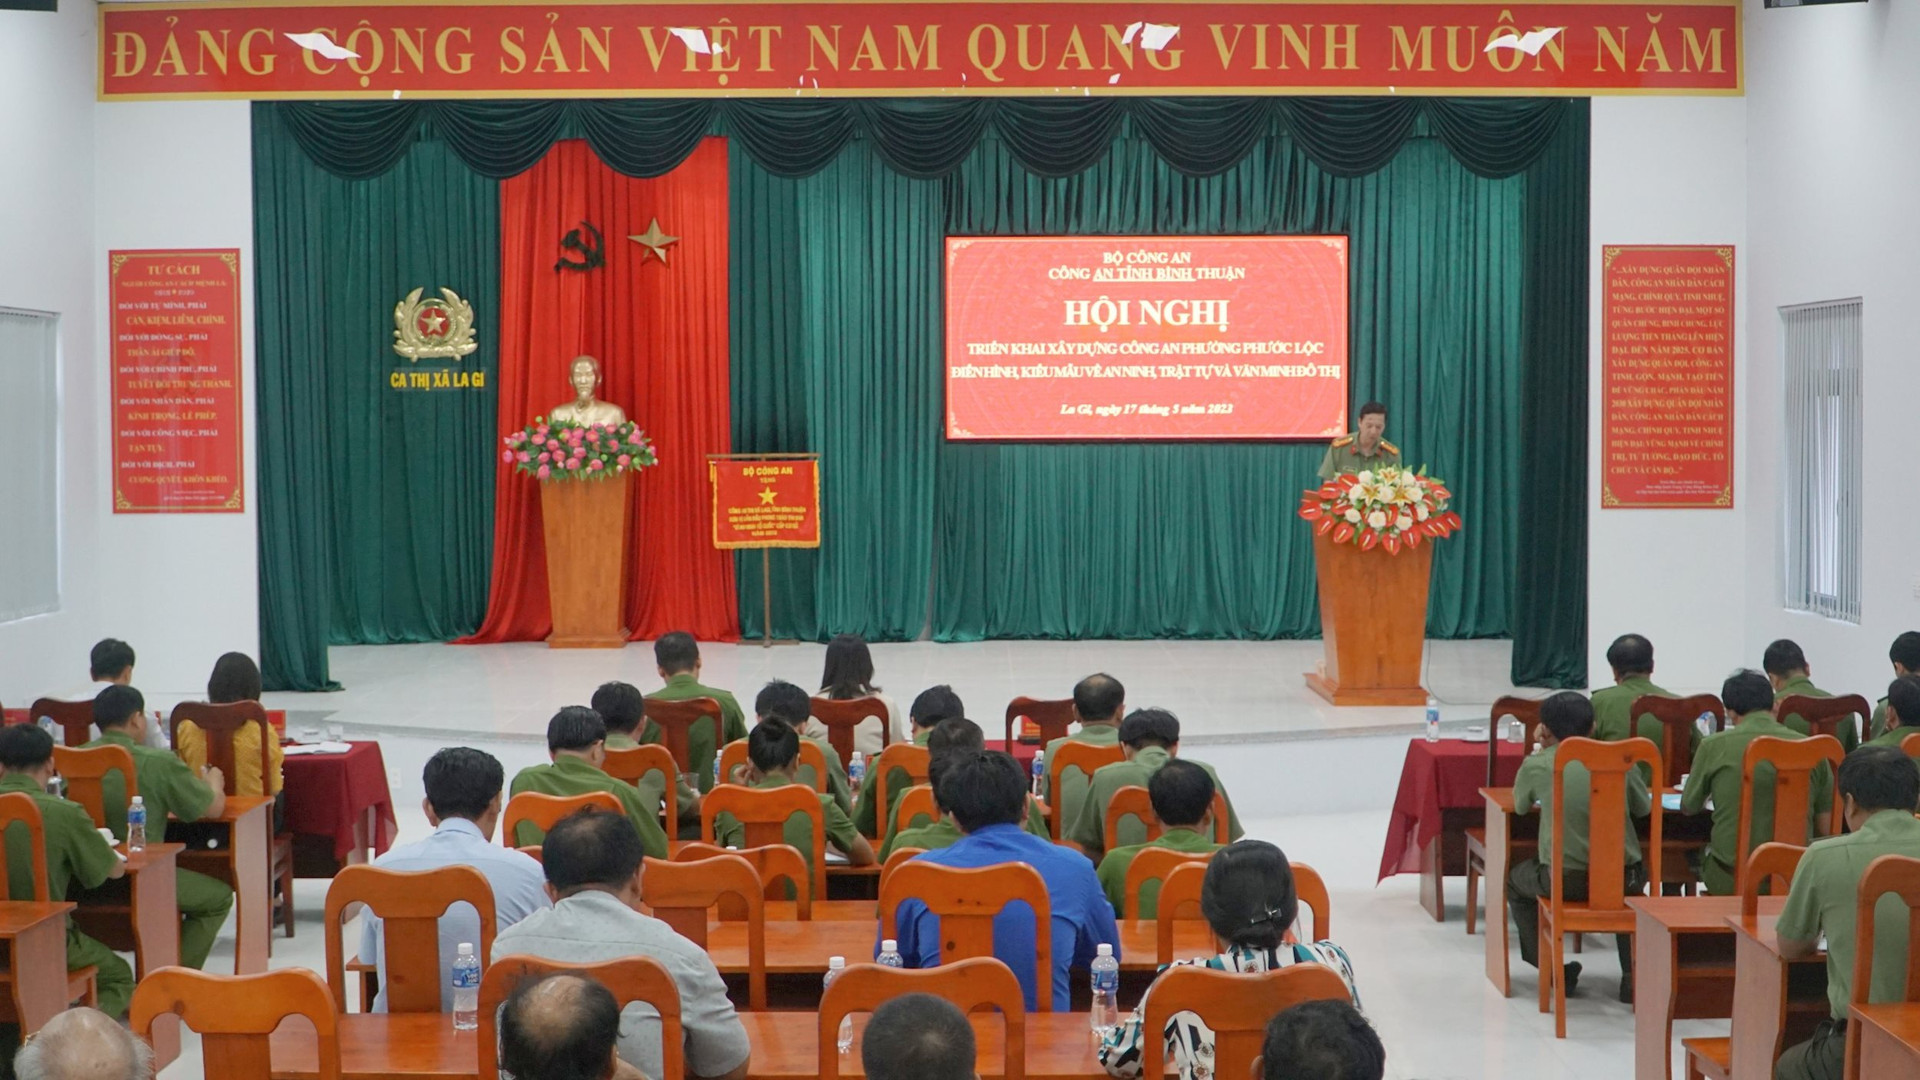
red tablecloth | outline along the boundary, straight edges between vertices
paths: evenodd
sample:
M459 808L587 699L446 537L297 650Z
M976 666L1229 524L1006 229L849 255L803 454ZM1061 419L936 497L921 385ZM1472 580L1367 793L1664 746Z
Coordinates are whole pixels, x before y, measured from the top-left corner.
M348 753L287 756L283 762L287 828L293 833L332 836L335 858L344 861L358 844L372 844L374 856L387 851L398 831L380 745L373 742L353 742ZM371 835L357 837L355 827L367 821L371 810Z
M1494 785L1487 784L1487 742L1444 739L1431 743L1418 737L1410 742L1391 816L1380 871L1380 881L1395 874L1420 872L1422 851L1441 833L1444 810L1476 809L1484 805L1478 792L1482 786L1510 786L1524 755L1520 744L1500 743Z
M1013 756L1020 766L1024 774L1031 772L1033 758L1045 747L1035 744L1029 744L1016 741L1010 746L1003 740L985 740L985 749L1004 751Z

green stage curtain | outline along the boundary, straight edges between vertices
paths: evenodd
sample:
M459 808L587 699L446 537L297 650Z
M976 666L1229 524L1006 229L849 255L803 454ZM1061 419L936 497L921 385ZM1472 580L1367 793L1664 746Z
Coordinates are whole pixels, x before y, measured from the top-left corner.
M486 609L493 520L495 397L491 390L398 391L387 386L390 371L444 367L497 377L498 184L473 172L440 142L411 142L393 165L373 178L351 183L316 166L300 149L272 105L256 105L253 113L261 622L263 680L271 689L329 690L327 644L441 641L473 631ZM392 320L380 317L417 286L429 296L450 287L474 307L479 351L457 362L424 360L414 365L392 351Z

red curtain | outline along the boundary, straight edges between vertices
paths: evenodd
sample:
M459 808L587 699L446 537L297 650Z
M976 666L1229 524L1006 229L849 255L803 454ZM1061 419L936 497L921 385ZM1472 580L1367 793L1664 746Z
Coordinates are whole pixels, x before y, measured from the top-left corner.
M629 577L623 611L634 640L678 629L706 639L738 638L733 559L711 546L706 454L727 452L730 439L728 307L728 180L726 140L711 137L668 175L647 181L623 176L600 161L582 140L560 141L535 168L501 183L501 286L499 412L502 435L574 398L567 379L572 358L585 353L599 358L605 378L598 397L621 407L654 441L661 464L637 474L628 529ZM501 465L496 484L496 514L489 612L469 643L544 639L551 629L538 483ZM588 271L555 270L564 236L585 222L600 230L606 264ZM628 237L645 232L656 217L663 232L677 237L664 264Z

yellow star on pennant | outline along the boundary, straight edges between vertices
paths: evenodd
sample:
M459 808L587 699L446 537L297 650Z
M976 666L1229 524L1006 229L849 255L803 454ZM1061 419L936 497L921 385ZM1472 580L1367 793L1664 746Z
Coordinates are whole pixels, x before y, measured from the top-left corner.
M642 256L642 262L649 254L659 258L664 264L668 261L666 248L678 242L680 238L666 234L662 231L657 218L652 219L645 233L629 235L628 239L638 243L645 249Z
M777 494L774 488L768 487L758 493L762 505L770 505L774 504Z

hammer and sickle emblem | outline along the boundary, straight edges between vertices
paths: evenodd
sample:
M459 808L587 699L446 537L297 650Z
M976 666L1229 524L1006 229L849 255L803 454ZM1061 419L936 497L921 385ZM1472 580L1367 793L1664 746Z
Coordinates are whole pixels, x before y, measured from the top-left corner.
M599 229L585 221L580 221L581 226L566 233L560 245L564 252L553 268L557 271L567 270L585 272L604 265L603 238ZM568 258L565 252L578 252L582 257L577 261Z

